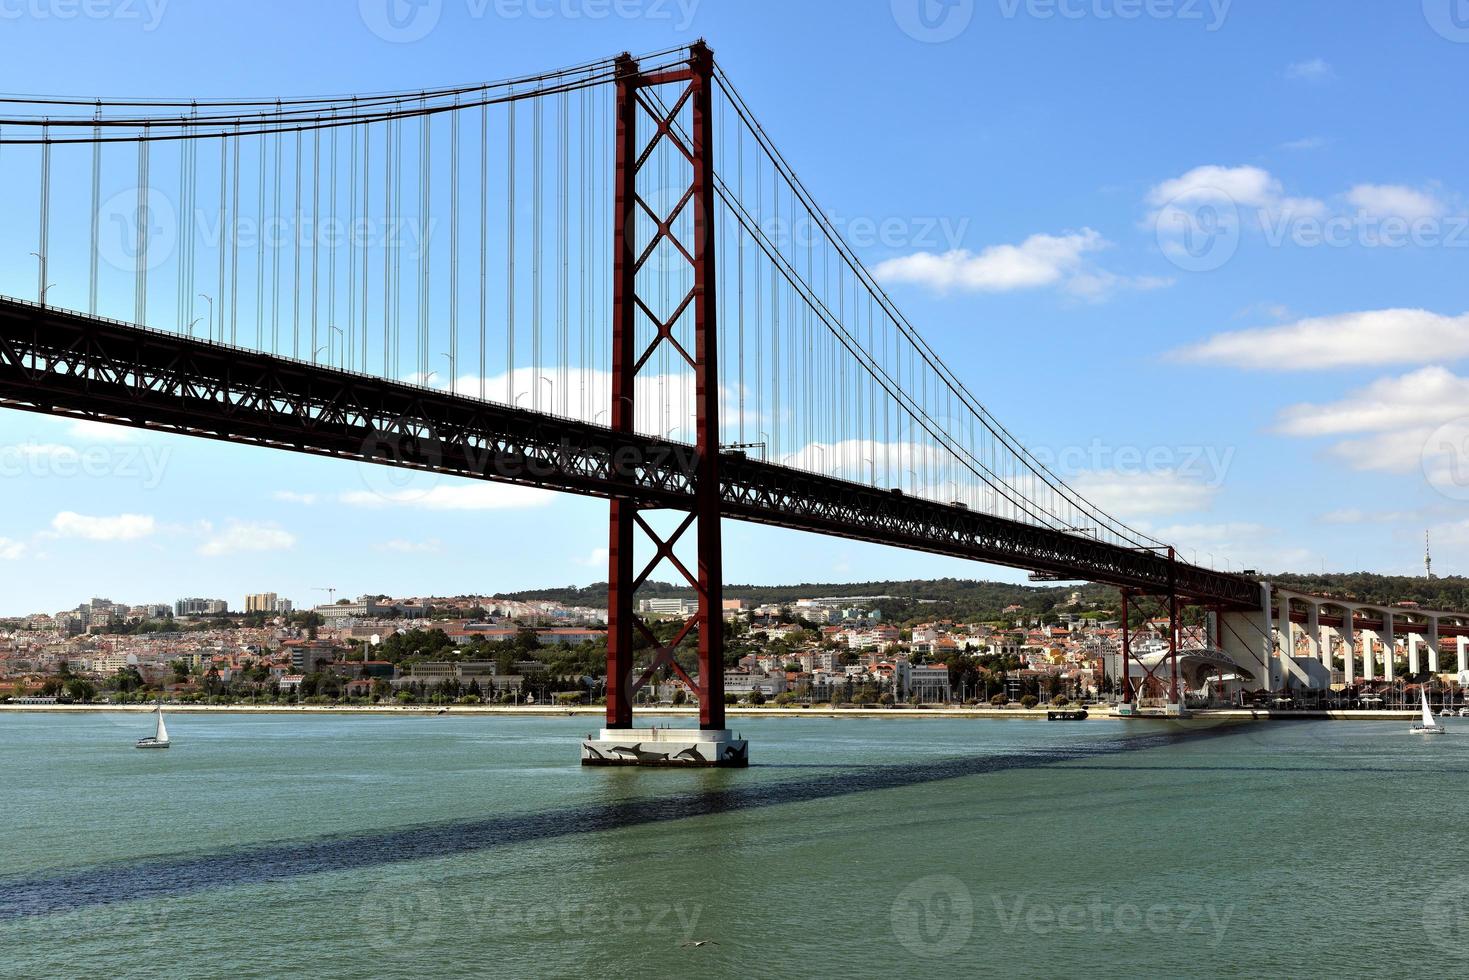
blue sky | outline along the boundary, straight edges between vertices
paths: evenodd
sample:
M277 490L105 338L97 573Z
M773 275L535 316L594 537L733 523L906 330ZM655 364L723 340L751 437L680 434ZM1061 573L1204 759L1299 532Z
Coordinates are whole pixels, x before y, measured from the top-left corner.
M1056 456L1099 503L1187 549L1259 569L1416 571L1428 527L1434 528L1437 570L1458 573L1468 539L1469 419L1466 148L1459 117L1469 41L1448 0L1350 6L1334 2L1059 0L883 0L797 4L756 0L420 0L318 3L101 0L83 12L66 0L0 2L6 92L162 96L314 94L409 89L499 78L705 38L803 180L839 221L896 219L897 236L859 245L900 305L972 390L1027 443ZM9 585L0 613L55 610L96 594L137 602L273 590L305 604L326 593L494 591L604 579L605 503L581 498L444 490L402 505L362 505L388 477L352 464L0 414L0 564ZM728 581L787 582L944 575L1015 577L1000 569L742 525L726 528ZM26 249L6 244L6 292L35 282Z

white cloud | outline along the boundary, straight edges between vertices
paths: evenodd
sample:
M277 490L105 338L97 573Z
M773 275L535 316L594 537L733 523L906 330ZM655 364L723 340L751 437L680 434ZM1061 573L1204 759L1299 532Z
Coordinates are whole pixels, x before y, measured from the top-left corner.
M526 366L488 377L462 372L453 378L452 392L473 398L483 394L487 400L523 408L533 408L600 425L609 425L612 383L611 372L570 366L545 365L538 371ZM635 430L642 434L664 436L671 424L681 424L670 436L675 440L693 442L695 384L692 368L680 372L675 363L663 374L653 373L651 365L634 380ZM726 426L737 426L740 419L739 386L721 385L721 418ZM399 379L411 384L422 384L440 391L451 391L450 378L436 373L426 379L414 372ZM752 408L753 397L748 397L743 418L748 426L769 423Z
M1189 361L1219 363L1240 367L1271 370L1305 370L1451 360L1469 355L1469 313L1451 317L1420 309L1384 309L1301 319L1291 324L1223 333L1174 353L1176 357Z
M1170 287L1176 280L1167 277L1145 276L1122 276L1102 270L1078 272L1067 281L1064 288L1070 293L1086 300L1099 301L1120 290L1148 291Z
M588 567L606 569L609 559L609 549L602 547L595 548L587 555L572 559L576 564Z
M84 515L69 511L62 511L54 517L51 524L51 532L57 536L96 541L129 541L147 537L156 530L156 521L151 515L123 514L112 516L96 516Z
M71 434L76 437L91 442L126 442L135 440L140 435L140 430L127 426L84 419L78 419L70 422L68 427Z
M1171 211L1187 212L1202 205L1231 205L1256 211L1264 215L1314 216L1325 213L1326 206L1319 200L1286 196L1282 182L1263 169L1249 165L1234 167L1215 165L1198 166L1179 177L1163 181L1152 188L1145 199L1155 210L1151 218L1156 225L1162 223Z
M1419 520L1423 514L1413 511L1396 511L1370 512L1355 508L1343 508L1320 516L1320 523L1336 525L1387 524L1402 523Z
M1141 517L1197 512L1207 510L1211 505L1218 489L1203 482L1171 471L1145 472L1120 472L1086 471L1069 478L1066 483L1103 511L1125 520Z
M1458 491L1467 484L1464 470L1469 444L1469 379L1459 377L1441 367L1428 367L1403 376L1379 379L1335 402L1323 404L1297 404L1281 411L1276 428L1283 434L1302 437L1339 437L1327 451L1356 469L1406 474L1421 469L1434 486Z
M199 554L207 556L218 556L249 552L262 552L288 550L295 545L296 539L294 535L271 524L251 523L229 521L224 529L218 531L208 528L208 536L198 550Z
M315 493L306 493L284 490L272 493L272 499L283 502L311 505L317 502L321 498Z
M1104 284L1113 288L1129 281L1086 268L1086 256L1110 246L1109 242L1092 228L1057 235L1035 234L1020 243L989 246L976 253L966 249L955 249L940 253L920 252L879 262L873 269L874 275L883 282L920 285L940 293L955 291L997 293L1059 285L1074 286L1078 295L1096 295Z
M1323 81L1334 77L1335 73L1330 64L1320 57L1289 64L1286 70L1287 78L1314 81Z
M1444 211L1444 205L1431 193L1399 185L1358 184L1345 195L1351 204L1372 218L1379 219L1395 217L1409 221L1440 216Z
M1166 527L1148 527L1143 529L1154 537L1173 544L1185 558L1234 570L1253 568L1265 571L1302 571L1316 566L1319 559L1308 549L1287 543L1280 529L1252 522L1178 524Z
M436 537L422 541L412 541L404 539L392 539L381 543L376 546L377 550L403 554L428 554L437 553L442 550L442 544Z
M72 446L55 443L26 442L15 445L12 451L15 455L28 461L75 465L81 460L81 452Z
M460 484L442 484L420 489L374 491L370 490L347 491L338 498L346 505L373 508L404 506L427 510L448 511L499 510L547 506L555 497L551 491L511 484L477 482Z
M24 543L7 538L0 537L0 560L16 560L20 558L25 554L26 548Z
M1435 525L1430 532L1431 543L1436 546L1441 544L1459 548L1469 547L1469 520L1461 520L1455 522Z
M1382 378L1336 402L1321 405L1301 403L1281 411L1278 426L1280 431L1288 435L1311 436L1374 432L1397 432L1414 427L1433 426L1469 414L1469 379L1460 378L1444 368L1433 366L1396 378Z

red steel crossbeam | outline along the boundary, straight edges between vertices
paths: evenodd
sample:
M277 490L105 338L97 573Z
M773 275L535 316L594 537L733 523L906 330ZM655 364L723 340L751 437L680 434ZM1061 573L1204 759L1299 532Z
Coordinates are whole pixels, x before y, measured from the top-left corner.
M616 77L617 111L614 242L611 428L619 433L634 433L636 377L655 352L666 343L692 368L695 376L695 507L668 538L660 537L639 512L640 504L635 497L613 496L610 509L607 728L632 727L632 696L665 666L699 696L701 729L724 729L721 505L719 474L719 412L713 228L712 53L702 41L691 46L688 67L643 75L630 54L618 58ZM669 643L662 643L634 610L633 593L666 560L696 589L697 607ZM668 316L659 316L638 292L639 273L664 242L693 269L693 285ZM637 175L662 146L669 145L693 165L690 186L665 214L638 193ZM674 658L678 647L697 631L699 668L696 682ZM696 523L697 571L692 571L674 554L674 546ZM655 557L635 576L633 546L637 530L654 542ZM633 679L634 635L640 635L654 652L650 664ZM667 85L683 85L666 112L642 90ZM654 326L657 335L639 354L635 339L639 314ZM673 331L693 311L694 350L691 355ZM673 226L693 206L693 241L680 241ZM640 212L654 223L653 235L639 248L633 239ZM645 144L638 139L639 121L647 116L655 129ZM689 140L682 139L677 122L686 108L690 117Z

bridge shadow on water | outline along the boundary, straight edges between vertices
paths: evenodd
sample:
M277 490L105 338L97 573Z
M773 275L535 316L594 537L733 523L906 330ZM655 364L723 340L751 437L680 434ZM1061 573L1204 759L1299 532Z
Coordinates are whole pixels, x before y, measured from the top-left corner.
M1040 768L1097 759L1238 733L1238 725L1218 728L1131 736L1079 745L896 765L816 766L825 773L760 783L740 784L734 772L728 785L669 795L586 804L560 810L413 826L377 832L253 845L203 854L168 856L82 867L35 877L0 877L0 922L118 903L183 895L215 888L282 881L316 873L342 871L437 858L530 842L856 794L1001 772ZM1134 767L1108 765L1077 767L1123 770ZM1143 766L1138 770L1174 768Z

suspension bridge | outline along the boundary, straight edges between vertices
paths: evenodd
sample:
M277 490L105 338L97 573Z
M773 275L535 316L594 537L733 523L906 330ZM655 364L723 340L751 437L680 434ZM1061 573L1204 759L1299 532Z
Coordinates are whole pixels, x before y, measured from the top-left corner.
M0 303L0 406L599 497L609 500L609 627L606 731L584 747L585 761L744 763L748 748L724 726L721 519L755 522L1027 569L1039 577L1090 580L1165 600L1176 625L1181 603L1209 609L1215 640L1272 689L1287 671L1274 665L1269 587L1250 577L1186 562L1170 547L1101 510L1040 463L951 371L859 261L703 43L636 57L626 55L530 77L436 90L281 99L89 99L34 96L0 98L0 173L9 189ZM698 695L700 730L672 735L633 727L632 695L662 670L674 673ZM657 571L670 569L697 591L697 610L666 643L634 611L634 592ZM1170 704L1179 704L1176 654L1167 686Z

